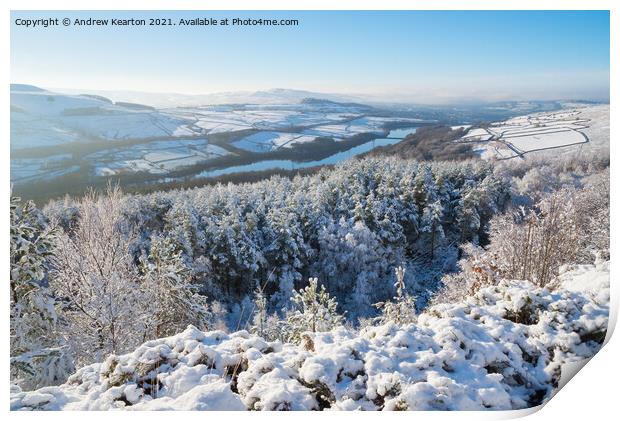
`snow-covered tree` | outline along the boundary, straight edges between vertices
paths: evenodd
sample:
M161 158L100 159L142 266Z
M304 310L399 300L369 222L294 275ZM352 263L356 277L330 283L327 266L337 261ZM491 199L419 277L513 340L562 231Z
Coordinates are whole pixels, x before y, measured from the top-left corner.
M263 285L270 308L281 310L287 306L293 293L308 276L318 276L330 295L336 298L352 317L372 314L371 303L390 298L391 268L397 262L406 262L411 271L424 270L424 279L431 283L440 278L442 272L453 268L458 246L467 241L485 240L488 221L501 207L503 186L486 163L423 163L394 159L364 159L321 171L313 175L293 178L275 177L252 184L223 184L188 190L174 190L143 195L124 195L118 199L119 226L123 228L133 266L139 266L138 257L150 252L152 242L158 238L169 238L180 252L181 261L193 283L200 284L201 293L228 306L229 324L233 328L234 305L251 296L257 285ZM51 216L62 221L61 225L71 238L79 228L83 212L78 199L47 206ZM247 308L240 325L244 325L251 313Z
M329 296L324 286L318 287L318 278L310 278L308 286L298 291L295 291L291 300L294 305L294 309L287 315L287 323L292 327L292 335L290 339L294 342L299 342L304 332L317 332L328 331L343 323L344 317L337 312L337 301Z
M52 252L56 230L48 225L42 215L36 208L33 202L28 201L21 206L19 198L11 198L10 217L10 350L11 382L25 389L30 389L62 383L73 368L66 347L57 332L57 316L55 308L55 300L47 285L48 279L48 260Z
M268 316L267 311L267 300L264 293L261 288L257 288L254 294L254 307L255 305L254 314L252 320L251 332L256 334L264 338L267 330L267 320Z
M273 208L269 213L270 226L266 229L264 253L267 265L272 268L269 272L267 280L277 286L276 293L271 296L271 300L280 307L286 307L295 289L295 283L303 280L300 271L306 259L306 245L303 239L303 235L294 211L285 209Z
M434 179L432 171L430 167L426 166L423 173L424 191L424 207L422 213L420 224L420 232L427 233L428 239L428 245L431 262L435 256L435 250L439 239L443 238L444 234L442 223L444 219L444 207L440 195L436 180Z
M132 253L133 245L137 239L133 227L129 226L123 212L122 194L118 188L110 188L106 194L89 193L78 202L79 220L70 231L58 233L55 243L55 252L51 259L52 265L50 284L59 300L62 317L61 330L66 341L70 344L72 353L77 364L99 361L111 353L123 352L142 342L145 338L148 315L144 313L144 303L148 300L140 286L140 277Z
M497 284L501 280L502 274L500 273L498 260L495 254L483 248L472 243L468 243L460 247L464 257L458 263L459 272L446 274L442 277L441 282L442 286L434 295L432 299L432 304L443 303L451 303L463 301L468 296L472 296L482 288Z
M405 268L400 266L395 269L396 277L396 281L394 285L396 289L396 295L393 301L380 302L374 305L381 311L381 315L376 320L380 323L394 322L399 325L404 325L417 322L417 319L415 303L416 303L415 297L407 294L404 280Z
M262 250L255 243L252 237L256 234L254 230L245 228L244 216L233 206L223 215L211 216L207 228L207 254L211 262L212 274L218 287L228 295L239 297L251 293L253 286L251 280L255 278L256 273L259 269L259 265L263 260Z
M181 248L170 238L163 238L157 237L152 241L149 256L142 258L142 277L141 286L145 300L144 314L148 314L146 334L152 339L175 334L183 330L190 324L202 329L207 329L210 316L205 296L199 294L199 285L192 281L190 271L183 261Z
M376 235L361 221L346 220L343 216L338 222L331 222L320 231L318 240L320 248L316 263L313 267L313 271L321 276L333 296L347 297L344 304L349 309L369 309L372 302L382 298L381 293L385 290L381 286L381 281L385 276L385 263L389 257L386 249Z

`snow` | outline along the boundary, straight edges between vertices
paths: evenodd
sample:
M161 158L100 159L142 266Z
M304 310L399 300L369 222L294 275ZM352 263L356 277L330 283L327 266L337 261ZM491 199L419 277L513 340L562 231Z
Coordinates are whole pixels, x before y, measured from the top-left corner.
M494 123L485 128L472 128L461 138L456 142L476 142L474 150L478 152L482 159L506 159L518 157L522 158L527 154L534 152L539 153L553 149L551 153L555 156L573 152L577 149L596 149L609 147L609 105L590 105L564 109L560 111L544 112L515 117L501 122Z
M529 152L542 149L555 148L585 143L587 141L580 132L571 130L567 131L548 133L540 132L535 134L520 136L512 138L505 138L509 143L520 151L525 152Z
M393 121L406 121L415 122L420 120L412 119L403 119L374 117L362 117L353 120L338 124L332 124L320 125L312 128L306 129L303 133L315 136L342 138L350 137L357 134L363 133L386 134L388 132L384 129L384 125L388 122Z
M597 303L604 303L610 300L608 287L609 283L609 262L597 262L598 271L592 271L590 265L586 265L566 266L562 268L560 272L559 281L562 287L567 290L589 294Z
M238 148L254 152L267 152L278 149L282 147L289 148L297 144L315 141L316 136L308 136L297 133L293 133L269 131L262 131L243 138L231 144Z
M208 144L206 139L176 139L171 141L156 141L145 144L119 149L113 149L88 155L84 158L92 161L95 168L95 174L99 176L106 176L132 172L147 172L153 174L164 174L185 167L195 165L230 154L230 152L216 145Z
M347 121L357 117L361 117L360 109L354 106L339 105L335 104L329 107L309 104L282 104L278 105L250 105L187 107L163 110L164 114L172 117L193 120L193 125L203 130L207 133L217 133L250 129L255 129L269 131L300 126L304 127L333 122Z
M363 133L386 134L385 124L391 122L410 122L414 124L423 120L412 118L382 117L372 116L372 108L350 104L324 103L303 103L260 105L245 104L154 109L149 107L115 104L103 97L60 94L44 90L22 90L16 85L11 93L11 150L50 147L71 144L93 145L93 152L75 159L85 160L88 168L93 168L92 176L108 176L139 172L163 175L181 168L197 165L207 160L232 153L222 148L217 151L203 151L202 147L209 142L208 136L231 132L248 131L256 132L240 139L236 136L232 146L252 153L264 153L313 142L317 137L331 137L339 140ZM77 165L63 170L56 168L52 171L47 168L50 159L44 155L52 152L43 151L40 158L12 162L12 182L31 183L75 172L81 168ZM163 162L158 157L162 154L170 154L170 159ZM107 141L111 144L106 150L101 151L101 144Z
M155 137L184 136L198 134L189 127L191 122L147 108L132 108L91 97L76 95L64 95L46 91L11 91L11 146L15 149L54 145L83 140L101 139L106 140L119 140L138 139Z
M209 410L220 411L243 410L247 409L237 394L233 394L228 383L224 381L217 375L206 375L196 380L207 383L196 386L193 382L192 387L185 392L178 394L177 398L169 397L141 401L131 408L135 410L197 410L202 411ZM139 401L142 395L135 395L135 401Z
M483 128L475 128L470 130L466 133L466 135L461 139L466 140L488 140L491 136L488 130Z
M550 396L558 382L562 366L591 357L601 346L590 337L607 330L609 307L609 262L564 269L557 289L538 288L526 281L507 281L481 290L461 303L434 305L418 316L418 323L401 326L392 323L364 328L358 332L342 327L323 333L307 333L311 346L270 342L244 331L227 334L221 331L202 332L192 326L177 335L147 342L129 354L109 356L104 362L80 368L64 385L23 392L14 388L11 395L11 410L104 410L109 409L244 410L309 410L320 409L343 410L503 410L524 408L539 404Z

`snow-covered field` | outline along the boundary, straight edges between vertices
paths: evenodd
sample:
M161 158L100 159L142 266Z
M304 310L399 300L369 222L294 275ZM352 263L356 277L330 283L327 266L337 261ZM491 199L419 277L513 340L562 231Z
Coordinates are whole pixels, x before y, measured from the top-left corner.
M292 133L269 131L263 131L248 136L238 141L232 143L233 146L245 150L253 152L268 152L282 147L289 148L296 144L315 141L316 136L310 136L297 133Z
M494 135L484 128L475 128L470 130L462 137L462 141L485 141L490 139Z
M556 149L560 150L559 154L579 148L592 147L588 144L595 142L597 146L609 146L609 105L590 105L556 111L539 113L516 117L502 122L494 123L485 128L477 128L471 129L458 141L477 143L474 148L483 159L506 159L524 156L529 153L554 149L554 154L558 153Z
M508 137L504 138L506 142L513 146L520 153L524 153L544 149L555 148L584 143L587 141L580 132L571 130L572 131L563 131L547 133L535 133L522 136Z
M96 164L95 174L101 176L117 175L124 173L147 172L151 174L165 174L169 172L230 154L227 150L215 145L208 144L204 142L186 142L180 141L171 146L166 146L169 142L151 142L164 144L150 147L150 145L134 148L119 155L111 154L113 158L110 162L105 160L106 155L100 154L95 158ZM123 159L123 155L135 156L135 154L141 157L132 159Z
M309 333L301 345L268 342L243 330L230 334L220 331L202 332L192 327L177 335L147 342L131 353L119 356L111 355L102 363L83 367L63 385L24 393L14 387L11 396L11 410L97 410L118 409L141 410L167 409L188 410L472 410L506 410L530 407L542 403L556 387L564 364L583 360L596 353L607 329L609 310L609 266L607 262L563 270L556 290L538 288L525 281L503 281L499 285L483 289L462 303L435 305L419 316L417 323L399 327L391 323L363 329L357 332L342 327L326 333Z
M12 148L17 149L58 144L79 140L101 139L106 140L121 140L166 137L194 136L251 129L271 131L292 127L310 130L316 126L312 135L343 137L365 132L384 132L383 124L393 121L409 121L413 123L423 121L418 119L402 119L366 116L369 109L353 104L321 103L301 103L270 105L224 105L170 108L158 110L150 107L112 102L103 97L59 94L34 87L15 87L11 92L11 114Z
M113 104L104 98L77 95L73 96L60 95L44 90L11 90L11 148L16 149L49 146L82 140L121 140L156 137L183 136L194 134L187 121L168 115L146 107L133 107L120 104Z
M71 162L72 156L69 154L56 154L48 157L44 160L38 159L15 159L11 160L11 178L13 182L27 180L37 176L42 173L45 173L62 171L64 173L68 173L80 168L76 166L71 166Z
M204 133L217 133L250 129L256 129L270 131L275 131L279 129L295 127L304 127L327 123L346 121L362 115L364 110L354 106L340 106L335 104L330 106L310 104L279 104L279 105L207 106L193 108L189 107L166 109L161 111L167 115L192 121L194 126L202 129Z
M18 183L30 183L55 177L84 168L94 168L93 176L106 176L140 172L162 174L242 150L251 153L266 153L282 148L293 148L297 145L313 142L317 137L331 137L339 141L361 133L386 134L385 124L396 121L416 124L424 120L409 118L372 117L373 108L357 104L345 104L316 100L302 101L297 103L260 105L254 104L214 105L157 109L137 104L115 103L104 97L93 95L74 95L60 94L27 85L11 85L11 149L26 158L12 161L12 181ZM80 154L81 162L74 162L70 169L49 168L51 151L38 149L68 144L93 145L93 153ZM211 144L209 136L245 130L257 131L240 139L243 134L233 134L229 150ZM102 142L111 145L102 151ZM166 158L159 159L160 154L166 154Z
M315 136L330 137L337 139L341 139L364 133L387 134L387 130L384 129L384 125L394 119L379 117L362 117L340 124L329 124L317 126L306 130L302 133ZM399 121L406 122L410 122L413 126L421 120L413 119L399 119Z

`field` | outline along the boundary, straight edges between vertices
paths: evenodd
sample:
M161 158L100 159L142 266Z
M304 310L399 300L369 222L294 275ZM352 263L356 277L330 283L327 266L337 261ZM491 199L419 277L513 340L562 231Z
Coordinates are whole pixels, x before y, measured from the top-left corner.
M81 179L95 185L110 177L140 176L151 179L175 177L182 171L184 177L199 174L206 170L251 164L271 159L319 160L336 153L350 149L375 138L388 135L391 127L399 127L432 124L434 120L427 120L353 103L338 103L325 100L305 99L295 103L212 105L158 109L138 104L111 101L98 95L71 95L59 94L28 85L13 85L11 92L11 181L18 186L43 182L62 183L64 178Z
M578 147L591 141L585 131L590 127L591 119L584 114L592 111L593 106L589 108L578 108L520 116L486 126L469 129L457 142L470 142L475 143L474 150L478 152L483 159L504 159L523 158L526 154L534 152L560 148Z

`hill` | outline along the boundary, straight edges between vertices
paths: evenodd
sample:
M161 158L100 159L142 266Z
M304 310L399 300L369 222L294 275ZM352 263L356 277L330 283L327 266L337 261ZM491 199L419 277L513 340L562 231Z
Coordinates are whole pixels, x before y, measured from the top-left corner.
M301 346L269 341L243 330L229 334L219 331L202 332L192 326L177 335L147 342L129 354L108 356L103 362L81 368L63 385L24 393L15 389L11 395L11 410L325 410L504 410L528 408L545 402L560 380L561 368L567 363L583 362L600 348L607 328L609 309L609 264L585 266L563 273L560 286L554 293L522 281L504 282L481 291L463 303L433 306L420 315L417 323L403 326L389 324L365 328L358 332L343 328L309 335ZM595 292L589 292L591 280L601 280Z

